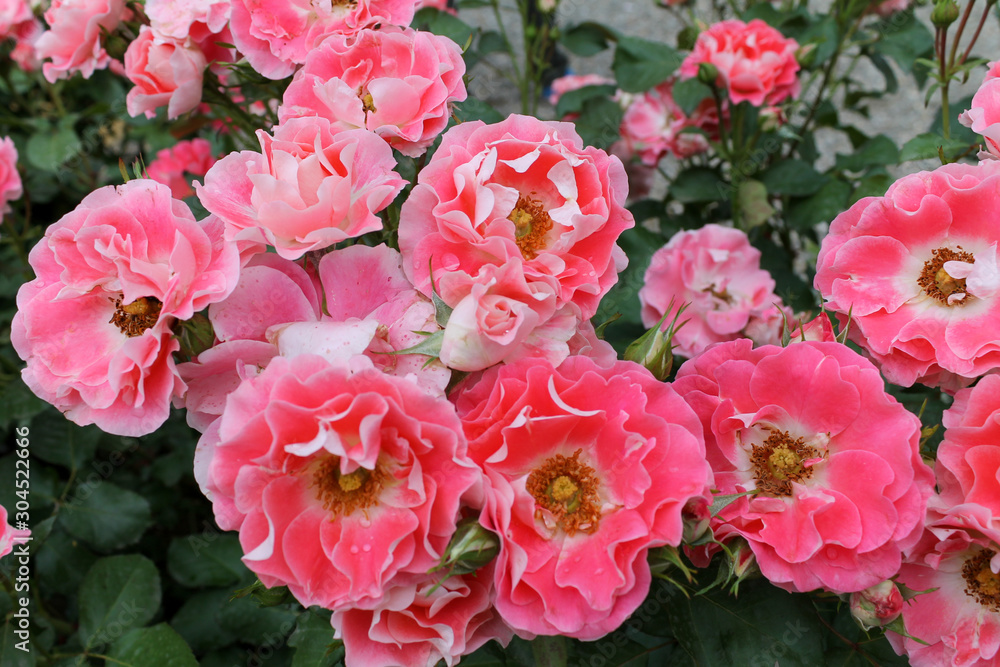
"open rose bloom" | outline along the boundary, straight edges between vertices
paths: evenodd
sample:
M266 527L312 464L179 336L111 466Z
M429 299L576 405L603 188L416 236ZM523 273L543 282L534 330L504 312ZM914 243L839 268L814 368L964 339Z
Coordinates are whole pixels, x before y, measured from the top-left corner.
M107 68L111 62L111 58L103 47L101 40L104 34L112 32L118 25L125 10L124 0L54 0L43 16L50 28L39 37L34 46L39 59L52 61L43 63L42 70L45 78L51 83L79 72L85 78L89 78L95 70Z
M530 359L488 370L477 384L460 394L456 405L469 441L469 454L483 469L489 482L482 524L500 535L501 548L496 567L497 609L509 625L526 636L560 634L593 641L618 627L645 599L652 579L647 558L650 547L679 544L683 533L682 510L687 502L707 497L711 479L697 417L668 385L656 381L648 371L633 362L618 362L606 368L577 355L556 368Z
M722 541L738 536L747 539L763 575L779 587L802 592L822 588L839 593L858 592L893 576L900 567L902 554L920 538L928 498L933 488L933 474L919 455L920 421L885 392L882 378L871 363L840 343L800 342L787 347L763 346L753 349L749 339L715 345L680 368L674 386L698 414L705 428L708 458L715 473L715 485L722 494L756 493L738 498L723 508L712 522L716 538Z
M815 287L823 294L827 308L840 313L842 321L851 318L849 336L871 355L889 381L906 387L918 382L954 391L1000 365L1000 342L995 334L1000 323L1000 269L998 265L1000 202L995 193L1000 185L1000 161L986 161L977 166L955 163L904 177L891 186L884 197L863 198L834 220L819 252Z
M229 294L238 278L239 260L234 246L224 243L222 222L214 217L198 223L185 203L172 199L168 187L150 180L135 180L121 186L97 189L58 222L50 226L28 257L37 277L20 288L10 336L15 349L26 364L21 376L31 390L81 425L95 423L106 432L123 435L145 435L157 429L168 417L171 400L182 395L186 387L177 372L172 355L180 347L170 327Z
M679 71L683 78L694 78L698 73L699 64L706 63L713 65L719 72L717 84L728 92L729 98L735 105L745 100L758 107L777 104L789 98L798 97L801 87L798 75L800 67L794 56L800 45L793 39L786 38L777 30L760 19L753 19L748 23L735 19L718 22L699 34L693 49L683 62Z
M466 456L466 442L452 404L422 391L413 381L382 374L366 358L356 357L349 363L332 363L319 356L306 354L274 358L261 374L247 379L228 397L222 415L200 439L194 470L204 493L212 500L217 521L224 530L238 530L246 564L266 586L286 585L302 604L336 609L377 607L400 576L426 574L438 561L454 532L463 495L475 500L481 493L481 472Z
M961 123L984 138L986 151L981 152L979 157L987 159L1000 159L1000 61L990 63L989 69L982 84L973 97L970 108L958 116Z

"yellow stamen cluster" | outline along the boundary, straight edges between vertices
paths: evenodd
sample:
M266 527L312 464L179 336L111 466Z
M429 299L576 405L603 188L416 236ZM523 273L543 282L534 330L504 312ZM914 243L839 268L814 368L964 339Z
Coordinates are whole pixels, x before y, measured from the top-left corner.
M340 457L330 456L312 467L313 483L317 490L318 497L327 511L336 516L348 516L358 510L364 510L376 504L389 474L378 463L373 470L359 468L349 474L342 474L340 468Z
M544 509L550 513L567 535L572 536L579 531L590 534L597 531L601 515L598 490L599 484L594 469L578 460L582 450L578 449L571 457L556 455L548 459L538 468L531 472L526 483L526 490L536 499L536 518L541 519Z
M750 460L754 468L757 489L762 493L774 497L791 496L793 482L800 482L811 477L813 473L812 468L803 466L802 461L819 457L819 452L812 446L804 445L804 438L793 439L787 431L772 431L766 440L761 445L753 445Z
M965 593L974 599L992 612L1000 612L1000 576L992 572L990 562L996 552L992 550L983 550L966 561L963 566L962 573L966 583Z
M940 248L932 250L932 258L926 261L920 276L917 281L919 286L924 289L925 293L943 304L951 306L964 304L970 299L970 295L966 292L966 279L951 277L944 268L945 262L954 261L973 263L975 257L958 246L958 250L953 250L949 248ZM949 297L956 293L964 293L963 297L949 302Z
M514 208L508 216L509 220L513 222L515 227L515 241L524 259L529 260L534 259L540 250L545 248L547 243L547 235L553 226L553 221L539 200L521 195Z
M116 309L109 322L117 326L122 333L129 337L139 336L147 330L155 325L158 320L162 307L162 303L154 297L141 297L130 303L122 305L122 298L110 299L114 304Z

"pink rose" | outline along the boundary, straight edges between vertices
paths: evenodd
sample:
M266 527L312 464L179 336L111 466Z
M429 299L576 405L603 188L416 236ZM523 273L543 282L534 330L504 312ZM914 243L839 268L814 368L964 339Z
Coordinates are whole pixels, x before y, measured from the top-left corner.
M554 107L557 105L560 98L567 93L576 90L589 86L608 85L615 85L616 82L612 79L596 74L590 74L580 75L568 74L553 80L550 86L551 92L548 98L548 102Z
M667 153L682 159L705 152L709 147L709 140L718 138L718 114L713 100L705 99L689 118L672 99L673 78L648 91L633 97L625 110L620 127L621 136L631 153L639 155L644 165L655 166ZM700 128L709 135L681 132L689 128Z
M144 9L155 34L181 41L191 37L196 43L224 32L228 25L230 13L230 0L147 0Z
M18 199L23 195L22 182L17 167L18 153L12 139L4 136L0 141L0 217L12 210L8 203Z
M201 50L191 40L179 41L172 38L155 36L149 26L142 26L138 38L130 43L125 55L125 72L127 77L135 86L127 95L127 111L133 117L143 113L149 118L155 117L157 108L167 105L167 118L173 119L196 108L201 101L203 73L208 63Z
M500 535L501 549L496 561L496 607L504 620L519 633L571 636L583 640L594 640L617 628L647 597L651 576L647 559L649 548L680 543L683 532L683 510L688 500L707 497L711 482L697 417L668 385L657 381L640 365L623 361L606 368L585 357L571 357L556 369L543 361L527 360L488 369L477 384L459 394L456 403L469 443L469 453L490 480L481 524Z
M866 630L885 626L896 620L903 611L904 603L903 597L897 585L892 580L887 580L861 591L852 593L849 599L849 605L852 617Z
M41 35L36 44L37 58L53 60L43 64L43 75L51 83L80 71L84 78L89 78L95 70L107 68L111 60L101 44L102 34L113 32L121 21L124 10L124 0L54 0L44 16L51 29Z
M911 0L875 0L872 4L871 10L881 17L887 17L898 12L904 11L911 5Z
M178 141L173 147L158 151L154 160L147 165L147 173L149 178L169 186L173 197L177 199L183 199L194 194L194 190L185 174L202 177L216 161L211 145L205 138Z
M734 18L718 22L699 35L692 51L684 60L679 70L682 77L688 79L697 76L700 63L712 64L720 72L716 84L727 90L729 98L735 105L745 100L756 106L773 105L798 96L800 91L800 82L797 74L800 68L795 56L799 46L795 39L786 38L778 31L758 18L746 23Z
M882 378L871 363L842 344L805 341L783 348L769 345L753 349L750 340L738 340L714 346L682 365L673 386L697 412L704 427L709 461L715 474L715 487L723 494L745 494L722 509L712 521L715 535L721 542L740 535L748 541L763 575L778 586L797 593L822 588L838 593L857 592L893 576L900 566L902 554L920 538L927 501L933 489L933 474L919 454L920 421L885 392Z
M185 388L171 355L180 347L170 327L230 293L238 279L239 261L236 249L222 240L223 225L216 217L197 223L187 206L171 197L167 187L150 180L134 180L122 186L101 188L88 195L75 209L47 229L42 240L32 249L29 258L37 277L19 289L11 336L14 348L27 365L22 374L23 381L40 397L64 412L69 419L81 425L94 423L108 433L135 436L154 432L168 417L171 399L182 395Z
M407 28L386 26L376 30L366 29L352 35L332 35L310 53L303 67L286 90L278 114L282 122L293 117L318 115L329 119L336 129L366 128L376 133L405 155L416 157L424 153L434 139L448 124L452 103L467 99L464 81L465 67L460 47L449 38Z
M557 304L575 303L585 320L594 314L600 299L617 281L617 273L626 266L627 259L615 242L621 233L635 224L632 215L623 206L628 191L622 162L597 148L585 147L571 124L541 121L529 116L513 115L498 124L486 125L479 121L461 123L445 133L437 151L418 176L418 183L401 209L399 228L399 244L407 274L419 291L430 297L431 267L438 274L459 271L470 277L478 274L484 265L503 265L513 260L523 263L527 282L555 280L558 287Z
M11 59L22 71L31 72L38 70L42 64L37 53L36 44L38 40L44 33L44 26L37 18L30 19L32 20L16 25L11 35L15 39L15 45L10 54Z
M903 605L903 623L909 638L889 631L886 636L898 654L907 656L910 665L917 667L938 667L942 666L987 667L998 663L1000 644L1000 574L1000 560L996 534L989 536L948 526L939 526L932 524L911 559L901 567L897 581L913 590L926 591Z
M309 53L327 37L336 34L352 34L379 23L401 26L408 25L414 16L415 0L358 0L349 2L317 3L307 0L232 0L231 25L234 44L255 70L267 78L282 79L292 74L296 66L305 62Z
M961 124L971 129L978 134L982 135L986 142L986 151L980 153L980 159L989 158L1000 159L1000 60L989 64L989 69L982 84L973 97L970 109L962 113L959 117Z
M8 523L8 511L0 504L0 559L13 551L15 545L23 543L30 535L30 531L26 529L19 529L15 528Z
M553 281L526 282L522 265L515 260L503 266L486 265L470 286L463 274L456 272L444 274L440 279L439 289L443 300L454 305L445 329L439 358L447 367L461 371L480 371L500 362L511 362L526 356L544 358L554 365L561 363L569 354L567 342L574 334L580 321L579 310L570 303L557 309L557 292Z
M425 576L410 576L411 583L402 583L388 591L379 605L372 610L352 608L334 612L331 620L337 636L344 641L345 661L350 664L397 665L404 667L433 667L443 660L449 667L458 664L458 660L494 638L506 646L512 637L512 631L504 624L492 606L492 584L493 566L489 565L472 574L451 577L439 584L437 578Z
M833 221L819 252L815 285L830 309L841 314L842 323L851 317L849 337L867 350L890 382L907 387L917 382L954 391L1000 365L1000 344L995 333L1000 322L1000 271L997 267L1000 230L993 222L1000 217L1000 200L994 195L1000 184L1000 162L990 161L979 165L949 164L932 171L908 175L895 182L883 197L865 197Z
M4 0L0 5L0 39L6 39L12 37L16 37L21 26L27 23L32 23L36 20L31 6L27 0Z
M263 131L257 131L263 152L232 153L215 164L206 175L204 185L194 185L204 207L227 222L227 237L239 241L267 241L283 257L294 260L311 250L322 249L346 239L381 229L382 224L376 213L390 204L405 183L393 169L396 164L390 147L375 134L366 130L337 131L325 117L292 118L275 128L273 137Z
M776 342L780 333L780 299L774 293L775 283L768 272L760 268L761 252L752 247L744 231L709 224L697 230L679 232L663 247L654 253L638 294L642 307L641 315L645 327L652 327L659 321L673 301L673 307L664 324L668 324L682 304L689 304L678 321L687 322L675 335L673 341L681 355L692 358L713 343L747 337L749 329L759 328L758 336L776 340L757 342ZM756 326L763 322L771 322L761 327Z
M260 375L245 380L229 397L222 415L201 438L195 465L196 477L213 504L218 523L224 530L239 530L246 565L268 586L286 585L301 603L336 609L377 607L402 576L423 575L438 561L455 529L463 496L481 494L481 474L466 456L466 443L452 405L446 399L426 394L410 381L380 373L367 360L356 356L351 366L331 364L321 357L305 354L291 358L275 357Z

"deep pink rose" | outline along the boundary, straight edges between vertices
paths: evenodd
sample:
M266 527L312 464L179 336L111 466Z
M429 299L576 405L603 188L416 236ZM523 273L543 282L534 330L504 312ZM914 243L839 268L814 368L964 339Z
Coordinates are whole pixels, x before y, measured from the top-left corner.
M1000 60L989 64L989 69L982 84L973 97L970 109L962 113L958 118L961 123L983 137L986 143L986 151L980 154L979 158L989 158L1000 159Z
M199 47L189 40L180 41L169 37L155 36L150 26L142 26L138 38L130 43L124 57L126 77L135 85L129 92L126 100L128 113L133 117L143 113L148 118L155 117L157 108L167 106L167 119L173 119L196 108L201 101L203 73L207 65L207 60Z
M336 131L328 119L316 117L290 119L276 127L273 136L258 130L262 153L245 151L228 155L213 166L206 175L204 185L194 185L204 207L227 222L227 237L239 241L267 241L284 258L295 260L311 250L322 249L346 239L381 229L382 224L376 213L389 205L405 183L393 169L396 164L390 147L375 134L366 130Z
M309 53L327 37L336 34L351 34L380 23L401 26L408 25L413 18L415 7L415 0L335 0L325 3L316 3L310 0L232 0L231 25L234 44L254 69L264 76L273 79L282 79L292 74L296 66L305 62Z
M902 553L920 538L928 498L933 490L933 474L919 454L920 421L885 392L882 377L871 363L842 344L805 341L783 348L769 345L753 349L750 340L739 340L715 345L682 365L673 386L697 412L704 426L708 458L715 473L715 487L723 494L757 493L735 499L712 520L716 538L722 541L740 535L748 541L763 575L783 589L802 592L822 588L838 593L856 592L892 577L900 566Z
M1000 341L995 333L1000 325L1000 275L997 250L1000 228L994 222L1000 218L1000 161L987 161L977 166L950 163L933 171L907 175L891 185L884 197L865 197L833 221L819 252L815 285L826 301L826 308L840 313L842 323L851 315L849 337L867 350L890 382L907 387L917 382L954 391L1000 365Z
M595 313L600 298L617 282L617 274L628 262L615 240L635 222L624 206L628 186L621 161L594 147L585 147L571 124L541 121L533 117L515 115L490 126L478 121L464 122L445 132L440 146L418 176L418 183L402 207L399 229L399 243L406 272L419 291L431 296L430 269L437 275L458 270L471 278L486 264L503 265L514 259L522 262L527 281L557 279L559 305L570 301L579 307L585 320Z
M334 612L331 620L337 637L344 641L345 662L354 665L398 665L404 667L434 667L442 660L450 667L457 664L460 657L468 654L494 638L506 646L513 634L492 607L492 589L493 567L492 563L472 574L451 577L438 585L439 577L409 576L388 591L379 605L374 610L350 609Z
M11 210L9 202L19 199L23 195L22 182L17 167L18 153L12 139L4 136L0 141L0 217Z
M667 153L683 159L705 152L709 147L709 140L718 138L718 114L714 101L707 97L689 116L673 101L672 92L674 82L672 78L648 91L630 98L621 121L620 133L631 153L638 155L646 166L655 166ZM707 135L682 131L689 128L698 128L706 131Z
M124 10L124 0L54 0L44 16L51 29L40 36L36 44L37 57L42 60L52 59L42 65L43 75L51 83L63 78L67 78L77 71L85 78L89 78L95 70L107 68L111 60L101 43L102 36L115 30L122 18Z
M903 623L909 638L889 631L886 636L898 654L907 656L910 665L917 667L989 667L1000 663L1000 574L1000 551L996 534L989 536L948 526L931 524L909 562L903 564L896 580L911 589L925 592L908 601L903 607Z
M200 177L205 175L209 169L216 161L211 145L205 138L193 138L195 139L179 141L172 147L158 151L154 160L147 165L147 174L151 179L169 186L174 198L183 199L195 193L186 174Z
M735 104L748 101L755 106L773 105L798 96L800 91L800 82L797 74L800 68L795 56L799 46L795 39L786 38L777 30L758 18L746 23L734 18L718 22L699 35L692 51L684 60L679 71L683 79L697 76L700 63L707 63L715 66L719 73L717 84L728 91L728 97Z
M329 119L336 129L366 128L376 133L405 155L416 157L424 153L434 139L448 124L452 103L467 99L464 81L465 66L460 47L449 38L422 31L386 26L376 30L366 29L351 35L333 35L312 51L284 94L278 113L282 122L293 117L318 115Z
M775 283L768 272L760 268L761 252L750 245L747 235L742 231L713 224L709 224L697 230L679 232L663 247L654 253L644 277L644 285L639 291L642 320L646 327L653 327L666 312L673 300L673 307L663 326L667 326L683 303L688 304L678 321L687 323L673 337L678 353L691 358L713 343L734 340L757 332L757 343L776 342L780 332L780 298L774 294Z
M669 385L659 382L639 364L622 361L606 368L585 357L571 357L556 369L535 359L489 369L473 387L460 393L456 402L469 442L469 454L484 470L490 483L481 523L501 536L501 550L496 562L497 611L519 633L569 636L593 641L618 627L646 598L651 578L647 557L649 548L680 543L683 531L682 510L689 500L708 496L711 480L697 417Z
M239 260L235 248L223 241L223 223L215 217L198 223L184 203L171 198L168 187L142 178L123 185L102 187L86 197L76 208L46 230L45 235L28 256L37 277L19 289L11 334L12 345L27 364L21 377L36 394L65 413L70 420L82 425L94 423L108 433L135 436L154 432L168 417L171 399L182 395L185 388L171 355L180 348L170 326L228 295L238 280Z
M200 439L195 464L196 477L213 504L218 525L226 530L239 530L246 565L268 586L286 585L301 603L335 609L378 606L400 576L423 575L436 564L455 529L463 496L481 494L481 473L466 457L466 443L454 409L447 400L423 392L413 382L378 372L366 358L355 357L351 365L333 365L321 357L305 354L290 358L276 357L259 376L245 380L228 398L222 415Z
M12 526L8 522L8 511L0 504L0 559L13 551L15 545L20 544L30 536L30 531L26 529L18 529Z

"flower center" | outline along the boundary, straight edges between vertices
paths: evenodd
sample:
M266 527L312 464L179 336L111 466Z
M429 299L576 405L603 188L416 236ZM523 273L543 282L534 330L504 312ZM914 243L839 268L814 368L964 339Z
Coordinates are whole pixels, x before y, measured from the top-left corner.
M793 439L787 431L772 431L766 440L760 445L753 445L750 459L753 466L758 490L773 497L792 495L792 482L798 482L812 477L812 468L802 464L804 460L816 458L820 455L814 447L804 444L804 438Z
M507 218L515 224L515 241L525 259L530 260L535 258L539 250L544 248L546 244L546 234L552 229L553 223L552 219L542 206L540 201L532 198L520 195L516 205Z
M129 337L141 336L145 331L154 326L158 320L162 307L162 303L154 297L141 297L130 303L123 305L121 297L114 299L109 298L114 304L116 309L109 322L117 326L122 333Z
M313 484L317 489L318 498L326 510L337 516L349 516L357 510L364 510L377 504L379 495L388 476L380 464L376 464L374 470L359 468L352 473L342 474L340 470L340 458L335 456L325 458L313 467Z
M370 92L365 91L363 88L358 88L358 98L362 101L363 109L365 113L377 111L373 97Z
M571 537L579 530L589 534L597 531L601 514L598 493L598 480L593 469L577 459L583 450L579 449L570 457L556 455L548 459L538 468L531 472L526 483L526 489L536 500L536 518L541 518L541 511L546 510L554 516L559 526Z
M994 612L1000 611L1000 575L993 573L990 567L990 561L996 551L984 549L964 563L962 573L966 583L965 593L987 608Z
M963 251L959 245L957 251L949 248L940 248L932 250L932 258L926 261L923 269L917 281L919 286L923 288L926 294L944 304L950 306L962 304L968 300L970 295L966 292L966 282L964 278L955 278L948 274L944 267L945 262L958 261L970 264L974 262L974 257L971 253ZM962 292L961 298L949 300L950 295Z

